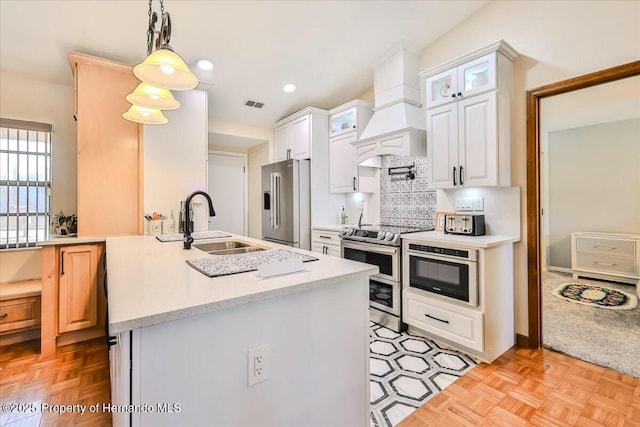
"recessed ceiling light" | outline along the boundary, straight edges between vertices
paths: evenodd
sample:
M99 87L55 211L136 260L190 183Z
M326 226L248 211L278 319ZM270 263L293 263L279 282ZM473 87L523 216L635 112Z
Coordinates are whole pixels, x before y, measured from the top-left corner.
M211 61L204 59L200 59L202 60L198 60L196 64L201 70L209 71L213 69L214 65Z
M283 86L283 91L287 93L290 93L296 90L296 86L293 84L287 84Z

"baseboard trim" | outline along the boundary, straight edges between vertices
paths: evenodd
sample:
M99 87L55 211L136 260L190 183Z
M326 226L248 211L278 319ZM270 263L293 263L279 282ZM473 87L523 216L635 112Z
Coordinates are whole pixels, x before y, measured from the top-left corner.
M35 328L1 335L0 338L0 347L23 342L39 339L40 337L40 325Z
M529 337L520 334L516 334L516 346L522 348L529 348Z

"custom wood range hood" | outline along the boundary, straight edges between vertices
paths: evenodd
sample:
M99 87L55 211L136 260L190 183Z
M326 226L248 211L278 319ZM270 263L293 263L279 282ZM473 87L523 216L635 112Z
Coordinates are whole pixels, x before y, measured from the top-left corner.
M418 57L420 50L406 41L402 40L373 64L374 72L374 83L375 105L373 116L355 144L359 163L374 156L390 154L397 155L426 155L426 124L424 115L421 110L420 93L418 71Z

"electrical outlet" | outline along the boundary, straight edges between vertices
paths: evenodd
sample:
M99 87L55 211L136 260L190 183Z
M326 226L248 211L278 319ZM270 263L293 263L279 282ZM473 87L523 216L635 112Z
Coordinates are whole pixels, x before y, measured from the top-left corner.
M248 350L248 385L251 386L267 379L269 375L269 348L266 344L262 346L256 347Z
M455 203L454 205L455 211L469 211L473 210L473 199L469 197L465 197L463 198L455 198Z
M473 209L476 211L483 211L484 209L484 198L482 197L478 197L474 199L473 204Z

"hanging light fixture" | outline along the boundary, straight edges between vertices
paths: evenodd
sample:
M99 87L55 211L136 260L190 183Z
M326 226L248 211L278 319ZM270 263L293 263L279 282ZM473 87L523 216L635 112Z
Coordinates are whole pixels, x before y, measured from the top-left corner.
M156 125L160 125L168 123L168 118L163 114L161 110L157 109L153 109L137 106L139 105L132 105L126 112L122 114L122 117L130 121L145 124Z
M164 1L160 0L161 12L161 29L156 33L155 25L159 19L157 13L152 11L152 0L149 0L149 18L147 34L147 56L144 61L133 68L133 73L141 82L131 93L126 96L126 100L134 105L122 115L125 119L144 124L167 124L168 118L159 110L171 110L179 108L180 104L173 96L170 90L187 90L194 89L199 83L198 79L190 70L182 58L174 52L169 44L171 35L171 21L169 13L164 11Z
M192 90L198 85L198 79L190 70L183 59L173 50L169 43L171 36L171 19L169 13L164 11L163 0L160 0L161 10L161 26L156 40L155 24L158 18L156 13L151 11L151 0L149 0L149 26L147 42L147 56L144 61L134 67L133 72L138 79L151 85L172 90ZM155 52L153 48L155 38Z
M132 104L151 109L168 110L178 109L180 107L180 103L176 100L168 89L157 87L144 82L141 82L134 90L134 91L126 96L126 100Z

